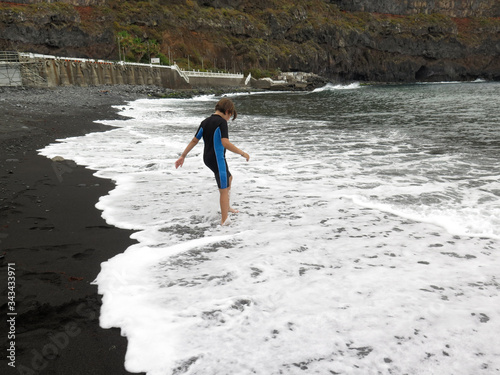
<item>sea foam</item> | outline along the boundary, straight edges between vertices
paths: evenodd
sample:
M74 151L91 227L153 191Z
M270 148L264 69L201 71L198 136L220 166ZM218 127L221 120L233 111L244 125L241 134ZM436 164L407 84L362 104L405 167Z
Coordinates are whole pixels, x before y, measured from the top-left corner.
M227 228L219 226L218 194L212 174L203 164L200 145L193 149L182 168L172 167L204 116L210 113L218 97L184 100L143 100L130 103L122 111L129 119L103 122L118 127L108 132L63 140L42 150L42 155L61 155L96 170L98 176L115 180L117 187L96 204L109 224L134 230L138 243L104 263L95 282L103 299L100 321L102 328L119 327L128 340L125 369L150 375L181 374L373 374L384 373L469 374L500 369L500 320L498 225L500 213L497 178L469 160L469 178L457 178L463 169L451 167L465 162L459 153L430 153L421 147L422 140L402 126L366 129L368 122L346 113L341 119L351 125L339 127L335 121L293 117L284 110L279 118L268 115L269 96L238 96L239 119L229 125L231 141L250 154L250 162L228 152L228 162L234 178L231 197L234 206L240 210ZM292 100L310 100L302 94L286 94L285 103L274 98L277 112ZM250 112L262 100L262 110Z

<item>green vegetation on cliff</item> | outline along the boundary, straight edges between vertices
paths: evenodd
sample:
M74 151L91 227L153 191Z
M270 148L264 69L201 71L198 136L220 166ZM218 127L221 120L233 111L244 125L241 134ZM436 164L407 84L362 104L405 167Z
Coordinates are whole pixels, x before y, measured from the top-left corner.
M89 7L76 7L60 3L23 5L0 3L0 49L26 49L38 52L99 58L124 58L131 61L148 62L150 57L160 57L165 64L174 61L183 68L252 72L255 76L270 75L278 71L309 71L337 79L407 81L430 74L425 68L433 67L442 73L450 65L454 72L464 79L485 74L494 79L500 77L500 65L491 61L498 60L500 20L496 18L480 18L458 19L439 14L417 14L405 16L342 11L333 3L320 0L309 0L299 3L283 0L254 1L166 0L130 1L108 0L105 5ZM36 29L41 30L39 40L34 35Z

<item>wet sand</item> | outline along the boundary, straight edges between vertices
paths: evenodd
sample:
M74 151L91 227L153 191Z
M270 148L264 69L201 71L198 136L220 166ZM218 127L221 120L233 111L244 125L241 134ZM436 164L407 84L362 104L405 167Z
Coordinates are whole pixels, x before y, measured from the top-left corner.
M2 329L1 342L14 357L0 356L0 370L2 374L76 374L113 375L128 374L124 367L127 339L121 336L118 329L103 329L98 326L101 298L92 282L99 272L101 263L123 251L135 241L130 239L131 232L110 226L101 217L101 212L94 207L98 200L114 187L114 182L93 177L94 172L69 161L53 161L38 155L37 150L58 139L111 129L92 121L117 118L117 110L111 106L150 96L152 89L145 87L110 87L38 89L0 88L0 287L2 295L0 314L10 322ZM7 279L10 269L11 274L10 285Z

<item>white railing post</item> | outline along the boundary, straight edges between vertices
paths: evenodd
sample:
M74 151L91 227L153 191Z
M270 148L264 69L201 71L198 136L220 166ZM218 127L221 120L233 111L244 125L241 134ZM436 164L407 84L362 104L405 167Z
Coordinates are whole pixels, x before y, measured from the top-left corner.
M245 81L245 86L248 85L249 81L250 83L251 77L251 73L249 73Z

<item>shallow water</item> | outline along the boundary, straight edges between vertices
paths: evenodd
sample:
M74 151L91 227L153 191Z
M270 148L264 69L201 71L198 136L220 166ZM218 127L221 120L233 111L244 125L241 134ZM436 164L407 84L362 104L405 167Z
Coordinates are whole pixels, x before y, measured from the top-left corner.
M96 281L103 296L101 326L120 327L128 339L126 369L151 374L481 374L500 372L499 252L500 228L500 84L480 82L397 86L328 86L310 93L272 93L228 95L234 100L240 115L229 127L231 141L252 156L249 163L236 154L226 154L233 177L232 204L240 210L228 227L219 227L218 194L212 174L202 163L200 145L193 150L180 170L172 165L196 131L201 120L210 114L219 97L203 97L187 100L138 100L124 107L121 112L131 119L103 122L119 128L61 141L40 151L47 156L61 155L96 170L98 176L115 179L117 188L101 199L97 206L110 224L135 230L138 243L104 264Z

